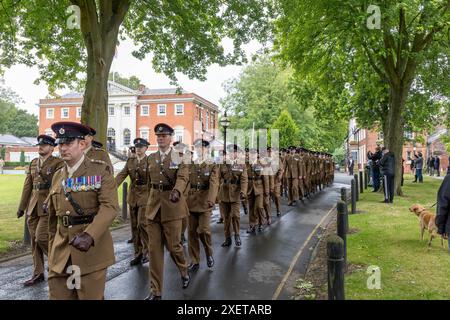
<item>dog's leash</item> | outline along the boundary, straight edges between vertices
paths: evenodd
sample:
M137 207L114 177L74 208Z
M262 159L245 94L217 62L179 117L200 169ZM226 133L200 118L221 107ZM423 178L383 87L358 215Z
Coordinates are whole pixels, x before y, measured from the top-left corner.
M432 206L429 207L429 209L433 208L437 203L436 201Z

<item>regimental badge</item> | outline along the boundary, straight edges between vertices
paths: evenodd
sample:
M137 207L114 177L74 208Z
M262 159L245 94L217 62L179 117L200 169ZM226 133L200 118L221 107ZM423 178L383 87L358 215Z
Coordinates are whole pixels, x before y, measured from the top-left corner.
M59 130L59 134L63 135L65 132L64 128L60 128Z

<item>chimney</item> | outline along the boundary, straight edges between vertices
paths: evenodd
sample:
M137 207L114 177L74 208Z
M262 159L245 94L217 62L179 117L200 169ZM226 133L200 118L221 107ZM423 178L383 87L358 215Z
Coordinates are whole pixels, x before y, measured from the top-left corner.
M139 84L138 89L139 92L143 92L145 89L146 88L144 84Z

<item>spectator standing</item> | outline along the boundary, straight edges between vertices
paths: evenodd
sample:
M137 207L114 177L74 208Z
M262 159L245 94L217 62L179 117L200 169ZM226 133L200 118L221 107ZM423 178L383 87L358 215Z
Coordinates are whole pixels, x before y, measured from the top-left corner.
M434 165L435 159L434 157L430 157L430 161L429 165L430 171L429 175L432 176L434 175Z
M368 157L372 162L372 174L373 188L373 192L377 192L379 190L380 186L380 165L379 161L381 160L382 156L381 148L377 145L375 153L371 153L371 151L368 155Z
M393 203L394 193L395 169L395 157L393 153L389 151L389 149L383 146L382 150L383 156L380 161L381 171L383 178L384 195L385 199L381 202L388 203Z
M434 163L434 168L436 173L439 178L440 175L440 160L439 156L435 156Z
M422 173L423 167L423 157L421 152L419 152L418 155L414 153L415 161L414 159L415 175L415 180L412 182L416 183L418 179L419 181L419 183L423 183L423 177Z

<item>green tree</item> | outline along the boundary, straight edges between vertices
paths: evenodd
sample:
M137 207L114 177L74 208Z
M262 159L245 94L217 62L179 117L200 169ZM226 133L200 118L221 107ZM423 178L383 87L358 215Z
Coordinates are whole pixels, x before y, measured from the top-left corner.
M25 154L23 150L21 150L20 157L20 163L22 167L25 163Z
M107 124L107 82L119 35L121 39L130 38L138 48L133 55L141 60L151 53L153 66L157 72L165 73L175 84L177 72L185 73L190 78L205 80L207 66L214 64L225 65L245 62L245 53L241 46L255 37L261 39L268 34L272 0L229 0L225 2L221 0L210 0L206 1L192 0L155 1L137 0L65 0L58 1L36 0L19 1L15 0L2 0L0 15L0 26L10 26L0 38L0 67L3 68L19 62L38 66L40 70L40 80L44 80L49 86L50 91L66 86L75 87L79 79L78 74L85 74L85 87L81 121L97 129L100 141L105 143ZM233 49L226 53L221 41L227 38L233 40ZM76 12L80 12L79 29L75 27ZM4 49L12 49L11 53Z
M277 129L279 132L279 148L286 148L292 145L296 146L300 144L299 133L300 131L296 124L291 115L287 110L283 110L278 117L272 124L271 129Z
M141 80L137 77L136 76L132 76L128 78L121 75L117 72L110 72L109 76L109 80L113 80L118 83L132 89L136 90L138 89L140 84L141 84Z
M225 109L230 111L231 128L252 129L254 123L255 129L264 129L278 118L283 110L287 110L291 115L298 128L298 138L301 145L315 150L331 152L340 144L346 133L346 126L345 121L327 117L315 117L317 102L311 93L303 92L303 96L295 94L299 90L292 79L293 71L289 68L285 68L276 60L267 55L260 55L255 58L254 62L245 68L238 77L227 81L224 85L227 95L221 102Z
M280 50L281 56L293 66L300 78L314 79L321 88L323 97L327 97L338 106L343 106L352 101L366 101L370 104L353 105L365 119L373 123L377 113L382 113L377 120L384 130L386 146L400 159L403 145L403 133L408 124L408 119L422 120L436 104L432 102L426 104L426 111L419 110L422 102L432 97L436 100L436 92L444 96L449 93L448 74L449 49L448 32L450 17L448 0L429 1L425 0L379 1L370 2L353 0L343 1L336 0L298 1L280 0L280 17L276 24L277 30L276 47ZM369 4L377 4L381 12L379 27L372 28L376 12L368 15ZM397 161L396 175L401 176L401 161ZM396 179L396 193L401 194L400 179ZM371 103L373 111L371 116L369 108Z

